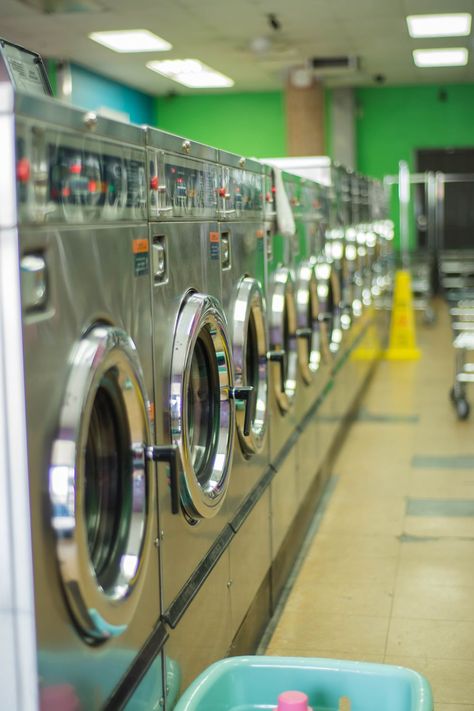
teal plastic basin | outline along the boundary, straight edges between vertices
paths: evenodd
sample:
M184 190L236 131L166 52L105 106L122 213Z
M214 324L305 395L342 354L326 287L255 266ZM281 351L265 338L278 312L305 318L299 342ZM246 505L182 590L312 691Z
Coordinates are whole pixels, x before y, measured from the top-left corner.
M188 688L175 706L175 711L253 711L257 709L275 709L279 693L288 690L297 690L306 693L313 711L337 711L340 697L347 696L351 702L351 711L433 711L431 688L427 680L417 672L401 667L388 665L328 659L285 657L252 656L223 659L206 669Z

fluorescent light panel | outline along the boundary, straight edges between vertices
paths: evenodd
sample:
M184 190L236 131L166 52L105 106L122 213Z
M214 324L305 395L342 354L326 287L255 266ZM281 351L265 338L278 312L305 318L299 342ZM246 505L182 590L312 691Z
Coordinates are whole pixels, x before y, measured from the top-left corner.
M471 30L471 14L467 13L455 13L453 14L436 14L416 15L406 16L407 23L410 36L415 38L432 37L465 36L469 35Z
M172 49L172 45L167 41L147 30L141 29L136 30L94 32L88 35L90 39L101 44L114 51L122 53L128 53L158 51L167 51Z
M151 61L146 64L147 68L188 87L195 88L219 88L230 87L234 85L234 81L230 78L206 65L199 60L195 59L177 59L173 60Z
M468 58L468 50L465 48L443 48L441 49L417 49L413 51L413 56L416 66L422 67L463 66L467 64Z

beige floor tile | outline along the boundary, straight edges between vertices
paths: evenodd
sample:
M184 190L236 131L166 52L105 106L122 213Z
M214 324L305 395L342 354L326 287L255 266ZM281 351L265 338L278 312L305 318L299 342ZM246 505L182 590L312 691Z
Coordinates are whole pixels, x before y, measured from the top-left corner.
M393 600L393 591L392 587L367 582L359 583L349 580L344 582L334 583L319 580L316 585L311 585L304 574L302 574L297 588L293 590L285 608L295 613L299 610L305 609L306 614L323 615L327 614L340 615L363 615L387 618L390 614Z
M442 704L436 703L436 711L474 711L474 705L468 704Z
M392 617L396 618L440 620L464 620L474 622L474 587L435 586L425 582L415 582L411 579L403 578L397 581L393 601Z
M307 556L310 560L313 555L317 555L320 559L327 558L332 559L336 556L362 557L369 558L377 558L398 557L401 544L396 536L369 534L364 535L354 532L350 533L342 532L338 532L329 534L319 531L312 544Z
M321 525L321 531L326 533L333 532L356 532L360 534L377 533L388 535L400 535L403 529L405 502L402 497L392 497L382 500L378 497L362 496L358 497L342 496L334 499L326 512Z
M357 659L359 654L383 655L389 622L389 618L382 618L371 616L356 616L327 614L310 616L306 614L301 615L301 609L293 610L286 608L269 645L268 654L287 653L291 649L293 654L298 650L305 654L313 654L314 650L343 651Z
M306 559L301 570L302 585L334 584L350 586L354 584L376 584L393 589L396 577L398 561L396 557L379 558L352 556L343 554L328 558L327 556L319 557L318 552L314 551L311 556Z
M421 620L392 618L387 643L386 654L393 656L398 655L420 657L427 657L435 659L454 659L474 662L474 622L443 620Z
M467 499L474 498L474 471L466 470L422 469L413 469L410 477L408 481L408 495L413 498Z
M312 657L324 659L345 660L358 661L376 663L383 663L384 659L384 654L372 654L364 652L359 652L356 657L349 652L342 650L332 650L316 648L313 649L310 654L306 653L302 653L298 651L298 647L294 650L288 647L285 647L285 653L272 651L271 654L267 652L270 656L278 656L281 654L285 656L291 656Z
M427 562L434 563L443 563L448 560L452 563L456 563L460 568L468 567L469 563L474 561L474 540L450 539L442 539L438 540L417 542L415 541L403 543L400 550L400 559L402 563L406 561L419 561L421 565Z
M474 698L474 662L465 660L429 659L386 655L385 662L391 664L396 664L414 669L427 678L431 685L433 693L436 711L442 708L441 704L447 704L448 710L453 704L455 711L466 711L466 704L468 709L474 708L472 702ZM461 703L460 709L455 707Z
M435 586L465 587L474 586L474 564L469 564L465 557L461 562L457 559L441 558L427 558L425 559L413 557L408 559L400 559L398 570L398 580L411 580L418 584L423 582Z
M474 517L426 517L406 516L404 523L404 533L409 535L418 536L453 537L463 537L474 538Z

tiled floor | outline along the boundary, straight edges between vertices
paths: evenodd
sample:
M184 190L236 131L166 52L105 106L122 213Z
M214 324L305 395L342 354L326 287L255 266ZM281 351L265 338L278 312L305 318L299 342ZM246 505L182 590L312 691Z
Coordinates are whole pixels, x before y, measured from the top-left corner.
M448 399L454 361L446 309L440 308L438 323L433 329L418 328L418 339L424 355L417 363L381 363L363 403L364 412L399 416L398 420L361 418L353 426L335 464L335 485L319 526L269 644L267 654L315 656L384 662L408 666L422 672L432 683L436 711L474 711L474 495L474 415L474 386L471 393L473 413L469 422L458 422ZM451 500L472 502L473 512L466 506L450 505Z

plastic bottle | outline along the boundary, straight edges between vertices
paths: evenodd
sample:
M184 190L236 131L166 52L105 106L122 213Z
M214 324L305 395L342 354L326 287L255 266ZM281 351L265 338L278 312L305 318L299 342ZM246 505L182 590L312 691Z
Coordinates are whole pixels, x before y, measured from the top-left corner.
M278 705L276 711L311 711L311 709L308 705L308 698L305 693L298 691L286 691L279 695L278 700Z

